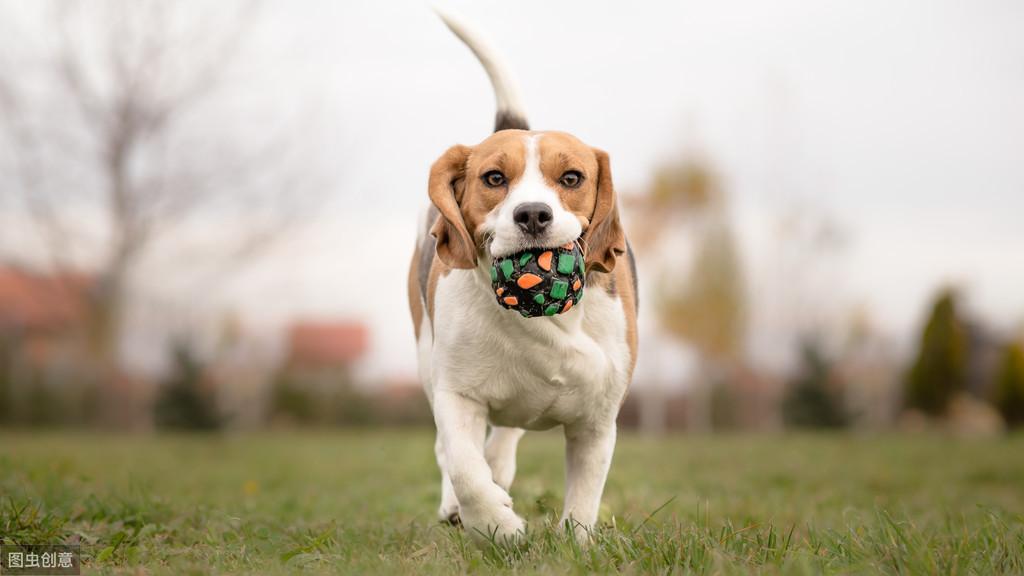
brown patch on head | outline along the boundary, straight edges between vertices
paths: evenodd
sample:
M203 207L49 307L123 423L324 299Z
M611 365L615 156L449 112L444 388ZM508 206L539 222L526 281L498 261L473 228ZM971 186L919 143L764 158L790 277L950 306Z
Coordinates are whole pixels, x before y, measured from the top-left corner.
M564 209L574 214L586 231L596 206L597 190L595 184L598 180L599 169L597 161L592 149L570 134L559 132L545 132L538 142L538 150L540 158L540 170L546 182L557 194ZM560 181L567 172L578 172L582 177L582 181L574 188L564 186Z
M518 130L505 130L494 134L473 148L466 165L466 190L462 205L462 212L467 225L473 233L474 239L478 247L482 245L483 241L481 228L488 214L504 201L511 187L519 181L526 168L526 147L525 138L530 132ZM484 180L484 176L493 171L499 172L505 176L505 184L496 187L488 186Z
M483 241L481 227L487 215L504 200L510 187L522 176L526 166L526 146L524 138L530 133L520 130L504 130L492 135L474 147L453 146L432 166L429 189L431 200L441 213L431 232L437 237L437 252L446 265L452 268L474 268ZM482 177L492 171L500 171L507 180L502 186L487 186Z
M589 269L605 272L614 270L617 258L625 251L625 236L620 224L615 191L612 181L608 156L605 152L586 145L572 135L559 132L545 132L539 142L541 171L549 185L557 192L564 208L577 216L583 228L583 245L586 252L586 263ZM583 179L576 187L567 187L560 182L567 172L578 172Z

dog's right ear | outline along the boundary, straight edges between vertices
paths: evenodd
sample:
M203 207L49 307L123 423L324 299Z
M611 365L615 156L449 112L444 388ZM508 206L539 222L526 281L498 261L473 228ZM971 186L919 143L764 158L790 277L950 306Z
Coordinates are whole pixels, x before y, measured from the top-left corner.
M457 145L448 149L432 166L429 179L428 190L431 201L441 213L431 229L431 233L436 239L436 251L441 261L450 268L467 269L475 268L477 263L477 252L475 244L467 228L459 205L465 190L465 179L466 163L473 148L461 145Z

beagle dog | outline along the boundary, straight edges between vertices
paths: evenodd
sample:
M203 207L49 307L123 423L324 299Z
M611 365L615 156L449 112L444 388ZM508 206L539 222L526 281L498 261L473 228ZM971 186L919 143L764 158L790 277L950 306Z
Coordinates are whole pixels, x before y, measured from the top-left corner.
M526 530L523 519L514 512L509 491L515 473L517 444L525 431L563 426L566 442L566 486L562 524L584 541L595 523L616 440L616 417L627 390L637 355L637 300L635 262L620 222L608 155L564 132L530 131L508 71L478 33L454 15L438 11L449 28L472 50L487 72L497 95L496 131L476 146L455 145L446 151L431 167L428 189L431 206L409 269L408 294L418 346L419 374L434 415L437 431L435 450L442 477L440 519L463 525L471 535L502 541L514 540ZM558 316L526 318L497 304L490 278L491 260L529 248L560 246L578 241L585 255L586 299Z

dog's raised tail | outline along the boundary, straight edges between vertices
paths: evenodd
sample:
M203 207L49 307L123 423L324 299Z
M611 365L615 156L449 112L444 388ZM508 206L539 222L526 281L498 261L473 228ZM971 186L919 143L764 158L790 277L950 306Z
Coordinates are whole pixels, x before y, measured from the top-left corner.
M452 32L462 40L474 54L487 72L495 94L497 107L494 132L509 129L529 130L529 126L516 83L504 61L478 30L460 16L446 9L434 5L434 10Z

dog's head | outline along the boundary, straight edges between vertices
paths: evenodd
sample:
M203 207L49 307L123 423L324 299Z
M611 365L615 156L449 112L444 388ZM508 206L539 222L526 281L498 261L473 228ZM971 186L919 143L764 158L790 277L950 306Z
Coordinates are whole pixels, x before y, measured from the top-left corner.
M587 146L571 135L558 132L531 132L519 130L502 130L474 147L458 145L447 150L432 166L429 182L429 196L441 214L431 230L437 241L437 254L446 265L453 268L475 268L481 256L499 257L533 247L560 246L581 237L588 269L611 273L626 248L607 153Z

